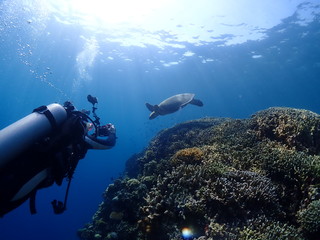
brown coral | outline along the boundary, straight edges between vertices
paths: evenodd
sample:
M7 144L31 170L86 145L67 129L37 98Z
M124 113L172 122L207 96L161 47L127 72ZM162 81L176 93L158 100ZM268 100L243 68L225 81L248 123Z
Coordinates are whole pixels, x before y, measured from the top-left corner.
M202 162L203 156L204 155L202 150L196 147L192 147L194 148L187 148L180 150L174 154L174 155L171 159L171 163L174 165L183 164L181 163L188 164L198 164Z

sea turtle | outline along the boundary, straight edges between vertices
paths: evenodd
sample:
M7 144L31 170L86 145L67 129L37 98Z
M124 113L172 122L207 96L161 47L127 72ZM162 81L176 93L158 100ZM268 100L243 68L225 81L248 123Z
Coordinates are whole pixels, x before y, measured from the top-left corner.
M194 99L195 94L191 93L184 93L182 94L178 94L168 98L163 101L158 105L152 105L146 102L146 106L151 112L149 119L153 119L157 117L159 115L164 115L168 114L173 113L184 107L188 104L191 104L199 106L203 106L203 102L197 99Z

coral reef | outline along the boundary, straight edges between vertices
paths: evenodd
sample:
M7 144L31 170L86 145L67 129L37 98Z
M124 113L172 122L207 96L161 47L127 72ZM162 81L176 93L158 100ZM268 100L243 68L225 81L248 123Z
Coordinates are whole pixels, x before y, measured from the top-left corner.
M160 132L144 151L131 157L127 162L124 176L114 181L104 193L104 200L90 223L77 233L82 240L112 239L117 240L180 240L187 239L204 240L237 239L244 240L291 239L300 240L304 239L317 240L320 232L320 116L309 111L289 108L272 108L258 112L247 120L206 118L182 123Z

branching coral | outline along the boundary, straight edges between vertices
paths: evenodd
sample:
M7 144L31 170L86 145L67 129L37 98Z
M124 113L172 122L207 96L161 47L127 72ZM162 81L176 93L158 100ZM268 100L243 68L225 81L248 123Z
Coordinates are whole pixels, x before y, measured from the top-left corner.
M305 182L309 182L316 181L320 179L320 156L315 156L309 155L303 152L299 152L282 148L278 148L274 149L270 149L270 153L264 159L264 167L269 175L276 179L276 180L288 182L288 184L295 184L299 186Z
M180 150L174 154L175 155L171 158L171 162L173 165L186 164L200 164L204 154L203 153L201 149L195 147L193 148L187 148Z
M315 237L319 237L320 233L320 200L315 200L317 201L312 201L307 207L298 212L298 220L301 225L302 229L309 234L311 234Z
M291 148L296 148L299 150L305 150L311 153L320 153L320 119L319 115L310 111L304 110L300 110L288 108L271 108L266 110L259 112L253 115L254 127L259 137L262 138L266 137L272 140L280 141L285 144Z
M240 232L238 240L265 240L269 239L286 240L290 239L299 240L304 240L304 239L297 229L294 227L277 221L275 222L267 222L260 224L256 226L250 225L248 227L244 227Z

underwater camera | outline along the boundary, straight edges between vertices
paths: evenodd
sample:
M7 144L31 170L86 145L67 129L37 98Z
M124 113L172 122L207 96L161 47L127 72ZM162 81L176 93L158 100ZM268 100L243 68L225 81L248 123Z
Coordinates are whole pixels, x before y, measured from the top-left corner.
M98 131L98 135L102 137L109 136L110 132L110 126L108 123L107 125L101 126L99 127Z

